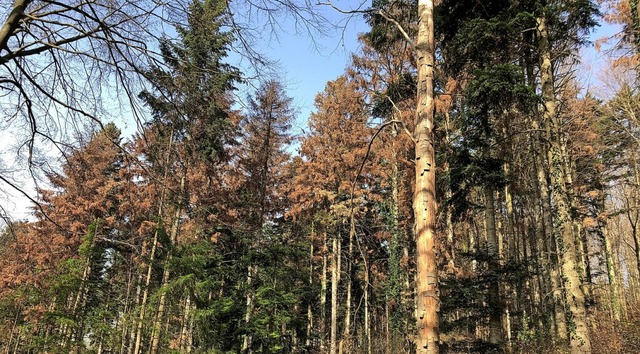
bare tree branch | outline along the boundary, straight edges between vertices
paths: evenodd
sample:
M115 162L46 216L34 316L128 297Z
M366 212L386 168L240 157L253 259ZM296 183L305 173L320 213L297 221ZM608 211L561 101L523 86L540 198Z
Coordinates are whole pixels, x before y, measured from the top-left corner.
M329 6L335 10L343 14L374 14L379 16L383 18L387 21L394 25L402 35L409 45L414 49L414 41L399 21L394 18L381 9L374 9L360 10L359 8L355 10L345 10L338 7L330 1L328 2L321 2L318 4L322 5Z

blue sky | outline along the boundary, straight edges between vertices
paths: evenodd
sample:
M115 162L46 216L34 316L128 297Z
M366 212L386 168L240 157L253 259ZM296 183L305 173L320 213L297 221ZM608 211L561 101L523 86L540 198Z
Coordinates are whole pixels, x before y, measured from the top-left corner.
M358 34L368 30L362 16L356 15L349 18L326 6L320 6L319 9L336 27L324 36L315 35L311 38L305 34L297 34L290 18L286 18L279 22L282 26L278 39L268 36L262 37L257 46L257 51L264 53L267 58L279 62L278 76L287 87L289 96L294 99L294 105L298 112L298 118L294 125L294 134L299 134L307 125L307 119L314 108L313 104L315 95L324 90L327 81L335 79L342 74L350 62L351 54L359 50ZM596 52L592 47L583 50L583 66L580 76L581 82L591 90L597 89L598 74L606 67L606 56L602 53ZM10 210L16 208L15 216L22 219L29 214L26 208L27 202L23 203L13 192L14 196L0 195L0 202ZM620 28L604 24L591 36L592 40L615 34ZM130 122L119 121L115 122L126 132L135 130L135 125ZM8 200L16 201L14 205L4 204ZM9 158L12 156L0 154L0 158ZM348 6L336 1L337 6ZM238 95L244 98L246 90ZM234 56L230 56L230 61L233 63ZM245 65L240 63L233 64Z
M342 74L349 63L351 54L358 50L357 34L368 30L361 16L353 16L349 19L327 6L317 7L337 27L327 31L325 36L315 35L311 37L296 32L293 24L288 17L278 32L278 39L271 37L260 38L255 49L271 60L278 62L279 66L277 70L278 76L284 83L298 113L297 119L294 125L294 134L299 134L306 126L307 120L312 110L315 95L323 90L327 81L335 79ZM30 215L30 203L15 191L3 185L0 191L0 203L14 218L23 219ZM125 112L115 122L123 131L123 136L130 136L136 131L136 125L127 107L120 107ZM9 167L15 155L5 147L0 150L0 168ZM245 64L241 63L238 56L230 55L229 62L242 68ZM21 187L27 190L31 189L28 178L15 177L21 181ZM244 98L249 90L245 88L238 93L239 98ZM15 173L26 175L25 171L19 171Z
M294 134L299 134L306 126L307 119L314 108L314 99L317 93L323 91L327 81L334 80L343 73L351 60L351 55L359 50L359 44L357 39L359 34L369 30L361 15L348 16L340 13L326 5L317 5L314 11L320 11L336 28L329 29L325 35L316 35L310 36L306 33L296 34L296 29L291 17L284 19L277 38L269 35L267 30L264 38L261 39L256 50L265 54L267 58L278 63L277 76L287 88L288 95L293 99L294 106L298 111L298 118L294 125ZM232 63L234 58L238 60L239 56L231 54L230 58ZM240 63L240 68L246 68L246 60ZM246 95L246 91L239 94L242 99ZM341 2L336 2L336 6L342 6ZM370 5L365 4L360 8L366 8ZM251 75L248 68L247 75Z
M604 44L600 50L596 50L594 43L583 48L580 54L581 64L576 77L583 86L583 91L587 91L601 98L606 98L601 96L603 94L602 89L602 85L601 79L609 65L609 61L611 57L610 48L618 39L614 38L617 34L621 33L622 29L621 25L614 25L606 23L602 20L600 26L596 27L589 37L589 41L593 43L608 37L610 39Z

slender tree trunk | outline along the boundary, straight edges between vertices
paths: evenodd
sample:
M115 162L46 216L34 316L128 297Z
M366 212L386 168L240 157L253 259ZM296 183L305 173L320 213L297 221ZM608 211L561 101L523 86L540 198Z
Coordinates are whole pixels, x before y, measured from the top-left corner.
M389 301L388 296L385 303L385 319L386 317L385 326L385 340L386 338L385 345L385 354L391 354L391 338L390 323L391 323L389 307Z
M385 307L388 314L387 319L387 332L388 350L390 351L391 343L400 340L401 336L406 334L403 330L406 326L407 320L403 314L406 308L406 273L401 265L402 251L401 236L403 232L400 227L399 212L398 208L399 204L399 160L396 146L397 126L394 125L392 133L392 169L390 185L391 189L391 199L389 202L389 225L390 230L389 251L389 279L388 288L386 296L387 303Z
M147 302L151 280L153 265L153 260L155 257L159 233L157 229L154 233L154 236L150 256L149 263L147 267L147 271L145 279L144 288L142 294L142 298L140 304L140 311L137 322L136 326L135 339L135 344L133 354L139 354L141 349L142 337L142 330L144 322Z
M193 349L194 335L194 319L191 313L194 310L192 309L191 308L188 320L187 342L186 348L186 352L187 354L191 353ZM195 304L191 305L195 308Z
M161 333L161 325L164 315L166 304L166 293L165 289L168 284L170 276L170 272L168 265L171 259L171 253L169 251L166 257L161 286L161 295L159 301L157 313L153 326L150 354L156 354L158 350ZM176 245L178 236L180 219L182 212L182 207L185 191L185 183L187 172L186 168L180 182L179 202L173 219L170 234L170 240L172 245Z
M511 191L511 183L506 183L504 187L504 200L506 209L507 231L506 235L508 248L506 254L507 261L521 261L521 256L518 248L517 235L515 225L515 221L513 199ZM516 292L513 287L509 282L504 282L503 285L505 297L503 301L503 313L504 331L506 335L506 341L507 349L510 353L512 344L511 337L511 324L510 311L514 303L519 303ZM506 177L509 178L511 171L510 162L505 162L503 166L503 170ZM506 128L505 127L502 135L507 136ZM505 258L500 256L501 261Z
M98 220L94 220L93 225L93 235L91 235L91 243L87 247L86 251L87 253L84 257L84 263L83 273L71 310L72 317L75 319L76 323L75 329L68 327L68 340L72 343L78 343L82 340L84 327L83 318L84 320L84 309L90 289L88 282L89 281L89 277L92 271L91 263L92 259L92 252L95 240L98 230L100 224Z
M484 191L485 197L485 218L488 256L493 266L498 265L498 242L496 230L495 205L494 192L486 186ZM503 340L501 314L502 310L501 306L500 285L498 281L494 281L489 286L488 297L488 301L490 309L489 320L489 342L493 344L500 344ZM489 268L492 268L491 263Z
M546 251L542 258L543 260L543 270L549 270L549 276L550 284L553 296L553 322L555 326L557 336L562 340L568 340L568 328L565 313L565 305L561 281L561 275L558 263L558 259L557 247L554 235L549 187L547 180L547 174L544 168L544 157L539 153L535 153L536 163L537 177L534 185L540 193L541 208L542 212L541 217L541 241ZM533 125L534 129L539 129L538 121L533 120ZM538 144L544 144L543 140L538 138Z
M150 354L155 354L158 352L162 321L164 317L164 313L166 304L166 294L165 289L170 277L170 272L167 268L168 259L165 262L165 268L163 269L163 273L161 287L160 289L161 293L155 318L153 322L152 328L151 343Z
M418 15L419 21L416 45L418 73L417 82L417 105L414 138L416 142L415 147L415 164L416 172L413 205L416 233L416 259L417 273L416 277L417 315L416 324L418 335L416 343L417 349L417 354L435 354L439 352L439 307L440 303L436 255L436 203L434 131L434 115L435 111L433 77L435 63L433 10L434 4L433 0L418 0Z
M570 338L572 353L591 353L591 346L589 332L586 321L587 317L584 292L582 288L578 272L577 257L570 206L563 168L563 161L562 150L560 146L562 142L560 125L558 121L552 65L548 31L545 19L541 16L537 21L537 29L540 58L540 78L544 110L543 117L546 125L550 127L550 143L551 161L549 161L553 190L553 197L557 218L556 222L560 244L563 276L565 280L564 287L567 294L566 298L575 328Z
M18 353L18 348L19 348L21 343L20 332L18 332L14 346L13 351L13 353Z
M618 294L619 292L617 283L615 267L612 255L610 238L608 228L606 224L602 226L602 235L604 247L605 257L607 269L607 273L609 280L609 292L613 318L620 322L621 319L621 313L620 302Z
M630 204L626 213L631 228L632 238L634 242L634 252L638 274L640 278L640 238L638 234L638 225L640 210L640 172L638 166L638 160L635 152L632 152L632 163L634 183L633 188L629 193L631 193Z
M149 263L147 266L147 270L143 289L142 294L142 298L140 302L140 310L138 318L136 324L135 339L135 343L134 347L133 354L139 354L141 349L142 334L142 330L144 322L146 307L151 280L153 265L153 260L155 257L159 233L157 229L154 234L149 261Z
M307 325L306 332L305 347L310 350L312 342L311 339L313 332L314 324L312 306L310 302L307 306ZM313 266L314 248L312 242L310 246L309 263L309 277L308 282L309 288L313 288ZM312 231L311 233L312 239L314 234L313 227L313 222L312 225Z
M341 338L339 352L343 353L343 345L350 346L352 341L350 336L351 332L351 314L352 292L352 278L353 250L354 241L356 232L355 225L355 218L353 210L352 210L349 223L350 227L349 232L349 237L348 254L346 274L347 284L345 306L345 314L343 334L343 338Z
M150 256L147 268L143 293L140 305L140 311L136 326L135 343L133 354L139 354L141 349L142 337L142 330L144 321L152 274L155 255L158 243L160 225L158 225L154 233ZM169 165L171 158L171 153L173 144L174 134L173 128L170 133L170 136L166 152L166 159L164 167L165 169L162 184L162 189L159 202L158 211L158 216L159 220L162 220L167 187L167 182L169 170Z
M253 282L258 272L258 268L256 264L252 264L248 266L247 275L247 290L246 299L245 316L244 321L246 326L251 320L252 314L254 306L254 294L252 290ZM243 335L242 353L252 353L252 335L248 333Z
M9 354L10 353L13 340L15 333L16 339L17 342L19 338L19 330L16 330L18 325L18 321L22 312L19 308L16 312L16 314L12 323L12 327L10 331L10 336L9 341L5 346L5 354Z
M134 318L133 322L131 323L132 327L130 330L130 336L128 345L128 349L127 353L130 354L134 353L134 344L136 341L137 329L139 318ZM137 278L136 286L135 305L134 309L139 308L141 312L142 310L140 305L141 301L142 287L141 285L143 281L143 274L139 273ZM142 255L144 256L147 252L146 253L147 246L145 241L143 247Z
M449 271L454 271L455 267L456 251L454 236L453 207L448 205L445 211L446 245L444 249L447 249L449 258L447 266ZM452 146L451 135L451 125L449 112L445 112L445 137L447 146ZM444 162L442 169L444 175L450 175L450 165L448 161L451 158L447 155L444 159L448 160ZM445 192L445 200L452 200L452 191L449 183L446 185Z
M364 308L364 327L366 344L367 354L372 354L371 332L369 302L369 266L367 257L365 252L363 255L364 271Z
M332 275L331 280L332 284L331 293L331 312L330 345L330 354L336 354L338 351L337 329L338 325L338 286L340 279L340 234L333 236L332 245L331 272Z
M122 315L123 315L122 324L122 329L120 343L120 348L118 352L120 354L124 354L126 346L126 342L129 326L126 320L126 315L130 312L131 306L131 293L133 285L133 270L131 267L129 270L129 274L127 282L127 289L125 299L124 307Z
M508 246L507 257L508 260L513 260L520 261L520 255L517 247L515 227L514 209L512 193L511 192L511 183L506 183L504 187L504 198L506 210L507 228L507 242ZM509 177L511 168L509 163L505 162L503 165L503 169L505 176ZM507 137L506 130L504 136Z
M191 320L192 304L190 295L186 295L184 301L184 302L181 331L180 332L180 337L179 341L180 345L180 350L182 353L191 352L190 345L192 335L191 330Z
M320 305L320 350L323 354L326 349L326 314L327 292L327 283L328 251L327 236L326 231L323 234L323 261L321 282Z

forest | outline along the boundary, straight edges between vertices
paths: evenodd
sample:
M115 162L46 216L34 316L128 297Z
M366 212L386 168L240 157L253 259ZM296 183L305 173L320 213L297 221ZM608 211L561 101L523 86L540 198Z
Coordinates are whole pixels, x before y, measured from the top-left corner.
M0 159L0 192L29 199L31 216L13 218L10 203L0 206L0 349L5 354L32 353L243 353L414 354L459 353L640 353L640 4L639 0L374 0L355 7L339 1L281 0L242 1L226 0L3 0L0 32L0 131L14 138L10 163ZM325 11L366 22L348 66L316 95L310 116L301 118L281 74L256 47L266 28L275 32L287 20L312 39L331 25ZM593 47L601 52L597 85L588 84L581 76L581 51ZM618 33L602 39L590 37L599 25L619 28ZM127 115L138 129L130 135L112 117ZM301 134L292 129L297 118L309 122ZM236 56L244 58L244 67L233 63ZM32 192L20 179L35 185Z

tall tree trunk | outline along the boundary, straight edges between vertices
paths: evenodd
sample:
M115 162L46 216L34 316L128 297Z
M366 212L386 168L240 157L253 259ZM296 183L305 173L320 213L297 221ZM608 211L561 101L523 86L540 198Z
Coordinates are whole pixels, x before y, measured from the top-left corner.
M320 350L323 354L325 352L326 342L326 324L327 282L328 250L327 237L326 230L323 234L323 260L321 282L320 305Z
M345 314L343 336L340 341L340 345L339 352L342 353L344 345L350 346L352 340L350 336L351 332L351 314L352 292L352 266L354 257L353 256L353 248L356 231L355 226L355 216L352 208L349 224L350 226L349 232L348 257L346 260L347 264L346 273L347 284L345 306Z
M142 297L140 304L140 312L136 323L135 340L135 344L133 354L139 354L141 350L142 338L142 330L144 322L147 303L151 281L154 260L159 238L159 227L162 225L158 225L154 233L149 260L148 263ZM162 220L164 209L164 203L166 195L169 170L169 166L171 159L171 153L173 145L174 133L173 128L170 132L166 153L166 160L164 166L164 172L157 216L159 220Z
M614 261L612 256L612 252L611 245L608 228L606 224L602 226L602 235L604 247L605 258L607 269L607 273L609 280L609 292L612 311L612 315L617 321L621 321L621 310L619 297L618 293L619 293L616 276Z
M543 270L549 270L549 279L553 297L553 322L555 326L557 336L562 340L568 340L568 328L565 313L565 305L561 281L561 275L558 262L557 246L555 240L553 226L551 200L547 178L547 172L544 167L545 158L541 153L534 149L535 153L536 167L536 177L534 180L534 186L539 192L539 199L541 203L540 236L542 237L540 240L546 252L542 257L543 263ZM545 146L543 139L539 135L535 144ZM538 130L541 128L535 118L532 122L534 129Z
M130 310L132 306L131 294L133 285L133 281L134 273L132 268L129 268L127 280L127 289L125 299L124 308L122 312L124 316L123 317L121 323L122 328L120 340L120 348L118 351L119 354L124 354L126 346L127 334L128 334L129 326L126 320L126 315L129 314Z
M561 254L562 270L564 278L564 288L566 292L566 298L575 328L570 338L572 353L591 353L591 346L586 311L585 296L579 277L577 261L577 253L571 213L569 209L570 205L569 194L565 183L566 179L563 169L564 165L561 146L562 142L561 136L561 129L557 115L557 104L555 96L554 80L548 31L545 18L541 17L537 19L538 46L540 58L540 78L542 97L544 107L543 120L551 133L549 137L551 157L549 162L553 191L553 197L557 218L556 222L559 247Z
M137 329L139 321L139 317L134 319L132 323L131 322L132 327L130 330L130 336L128 345L128 349L127 354L133 354L137 335ZM140 304L141 304L141 295L143 292L142 287L143 279L144 275L140 272L137 277L136 286L135 305L134 309L138 308L142 311ZM142 248L143 249L142 254L143 258L147 253L147 246L145 241Z
M417 348L417 354L435 354L439 352L439 293L436 254L436 239L435 235L436 215L436 193L434 134L434 116L435 112L433 79L435 60L433 10L434 4L433 0L418 0L418 34L415 47L417 56L418 75L417 80L417 104L414 137L415 142L415 188L413 200L416 240L416 261L417 273L416 278L417 314L416 325L418 333L416 344Z
M506 210L507 228L507 241L508 249L506 253L508 260L513 260L520 261L520 256L517 245L515 226L514 209L512 193L512 186L511 182L505 183L503 190L504 192L504 198ZM503 163L503 171L505 176L510 180L511 168L511 164L508 160ZM506 126L503 129L503 138L506 140L509 136ZM509 147L512 151L512 146Z
M555 261L556 257L552 257L552 253L554 254L550 196L544 153L540 147L547 147L547 142L543 135L539 121L539 111L537 105L532 106L533 116L528 119L533 131L530 148L534 167L533 174L531 179L533 184L533 192L532 201L537 214L535 230L537 242L542 253L537 254L541 271L538 275L541 290L552 294L551 311L547 312L542 308L543 313L550 314L548 318L550 333L554 333L563 340L567 340L567 328L564 310L564 303ZM533 57L533 50L535 39L534 33L528 31L523 34L523 40L531 44L530 48L526 50L523 62L528 84L531 90L536 90L537 77L535 71L535 65Z
M386 337L385 346L385 354L391 354L391 336L390 323L391 323L389 307L390 305L388 297L387 298L385 304L385 316L386 320L385 323L385 333Z
M161 295L159 301L156 317L154 321L151 342L150 354L155 354L158 352L159 342L161 334L161 325L164 315L166 304L166 288L168 284L170 276L170 271L168 266L171 259L170 250L166 257L161 286ZM181 178L180 184L179 201L172 223L170 234L170 240L172 245L176 245L179 231L180 218L182 213L182 206L185 195L185 183L187 172L186 168Z
M392 134L392 166L391 179L390 183L391 191L391 199L389 202L389 215L388 226L390 230L389 249L389 280L385 307L388 312L387 321L388 349L391 350L391 342L395 343L402 340L402 336L406 335L407 319L404 315L407 307L406 294L408 287L407 271L404 271L400 260L408 255L408 250L404 247L407 254L403 254L403 246L401 240L405 231L400 227L399 198L399 161L398 150L396 146L396 138L398 134L398 127L394 124Z
M515 222L513 198L511 190L512 186L510 182L505 184L504 189L504 200L506 209L507 229L507 242L508 248L506 254L507 261L521 261L520 253L518 248L519 242L517 242L517 235L515 228ZM511 350L511 322L510 313L514 303L517 305L521 302L517 300L517 294L514 287L508 282L504 282L503 285L505 297L503 301L503 306L504 310L503 315L504 329L506 336L506 344L509 351ZM510 179L511 168L509 162L503 163L503 170L506 178ZM507 131L504 127L503 135L507 137ZM501 262L505 258L500 256Z
M633 241L634 241L636 264L639 278L640 276L640 238L638 234L638 225L640 213L640 171L638 167L638 160L636 156L636 152L632 152L632 163L634 183L632 190L628 193L631 193L630 202L631 205L627 208L626 214L631 228Z
M310 301L307 306L307 323L305 343L305 348L311 348L312 341L311 340L313 332L314 325L313 316L312 305ZM310 246L309 261L309 272L308 285L310 289L313 287L313 268L314 248L312 242ZM312 229L311 233L312 239L314 234L313 228L314 229L312 222Z
M498 240L496 231L495 204L494 193L489 187L485 187L484 193L485 195L485 219L487 243L487 251L490 264L490 268L498 264ZM503 338L501 316L502 312L500 294L500 285L498 281L494 281L489 285L488 298L489 308L490 312L489 317L489 342L493 344L498 344L502 342Z
M97 235L98 229L100 224L99 220L95 220L92 226L94 228L90 243L86 249L87 253L84 258L85 263L82 278L76 296L71 313L77 324L77 328L69 333L72 342L78 342L82 341L84 326L83 320L85 311L84 311L86 303L90 290L89 277L92 271L92 253Z
M369 302L369 265L366 253L362 254L364 266L364 283L363 287L364 295L364 326L366 346L367 354L372 354L372 345L371 341L372 339L371 332Z
M143 289L142 294L142 298L140 304L140 312L137 321L136 325L135 338L135 344L133 354L139 354L141 349L142 337L142 330L144 322L147 302L153 267L153 260L155 256L159 234L159 230L155 230L154 235L149 261L147 266L147 270Z
M257 275L258 271L258 266L255 264L250 264L247 271L247 282L246 280L247 288L246 299L245 314L244 321L246 326L251 320L252 314L254 306L254 292L252 291L253 281ZM249 332L243 335L242 353L252 353L252 336Z
M190 295L186 295L184 301L182 321L179 342L180 352L185 353L190 351L189 346L190 339L191 335L190 329L191 325L191 308L192 304Z
M338 286L340 279L340 254L341 244L340 235L339 233L333 237L332 244L331 273L331 279L332 284L331 293L331 316L330 339L330 354L336 354L338 349L337 329L338 325Z

